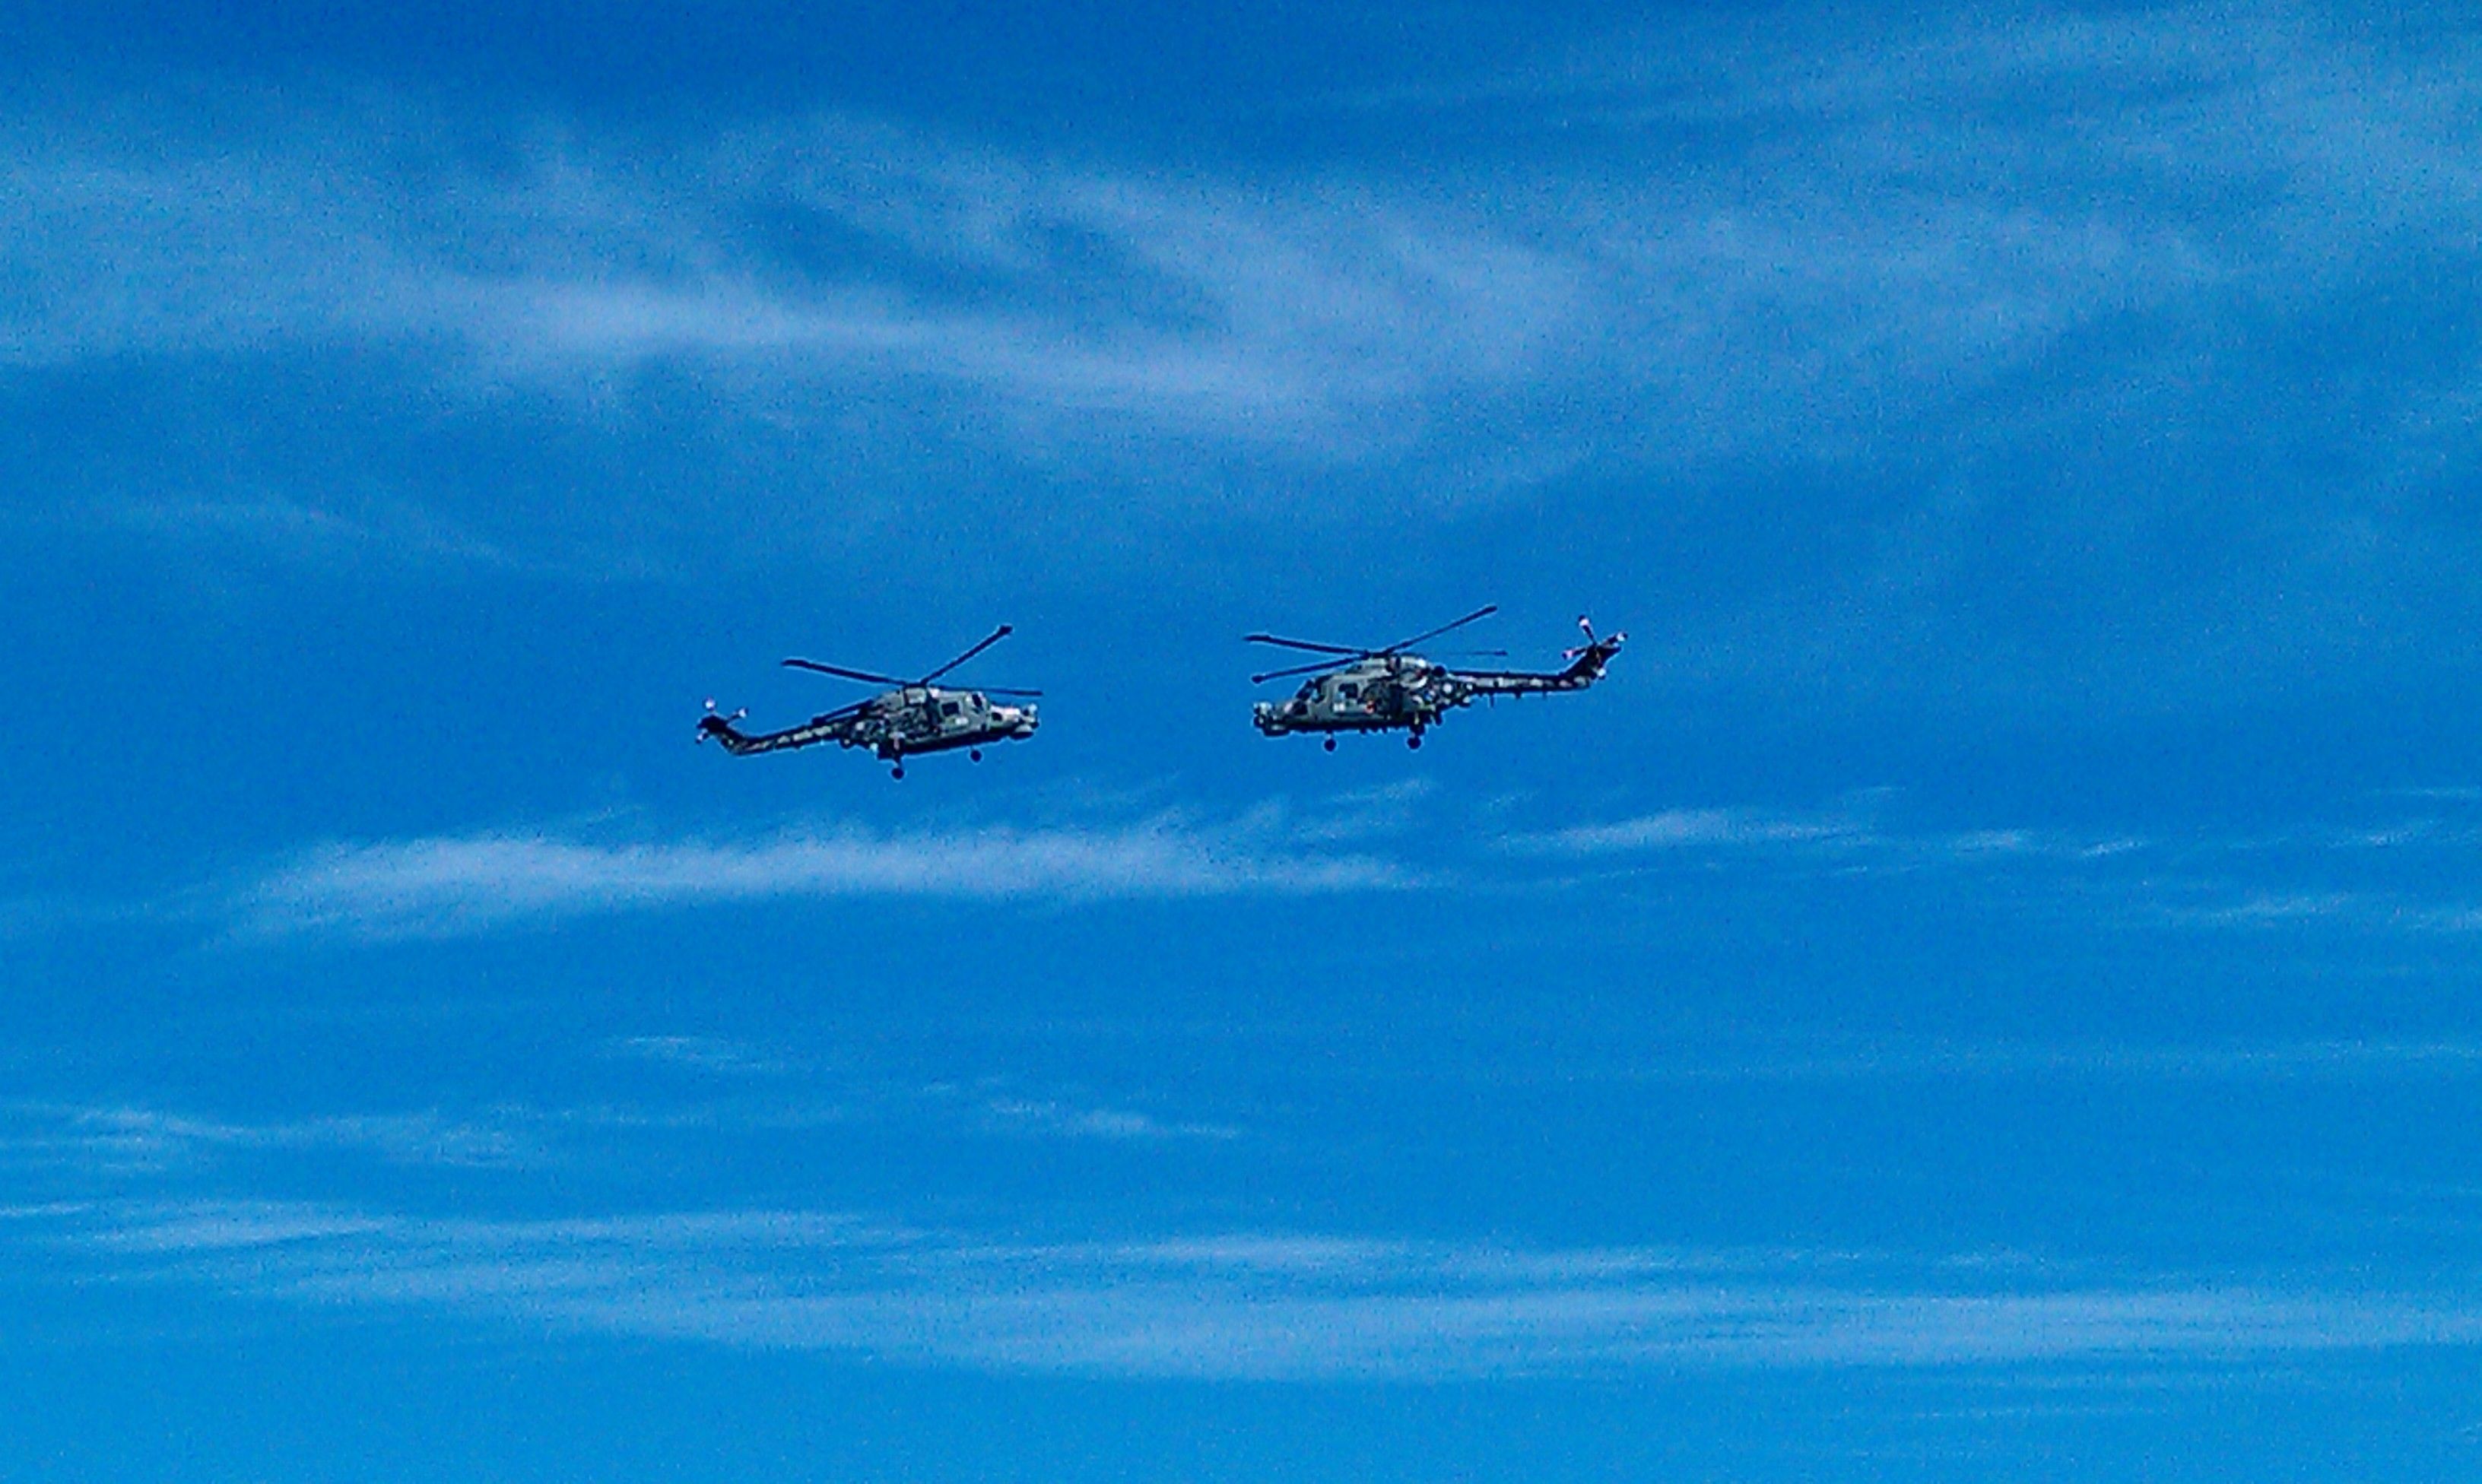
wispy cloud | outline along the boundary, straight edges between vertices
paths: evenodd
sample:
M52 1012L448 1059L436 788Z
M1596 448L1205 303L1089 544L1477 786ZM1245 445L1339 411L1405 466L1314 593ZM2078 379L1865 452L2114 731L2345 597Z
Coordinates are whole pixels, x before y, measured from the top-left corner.
M1135 1109L1078 1106L1061 1101L1000 1096L985 1103L985 1110L995 1128L1008 1132L1070 1138L1151 1142L1199 1139L1228 1141L1240 1137L1240 1131L1230 1125L1167 1120Z
M248 1298L366 1311L425 1311L466 1319L756 1347L838 1351L986 1369L1216 1377L1441 1376L1594 1370L1648 1365L1945 1367L2050 1361L2236 1360L2275 1353L2482 1341L2482 1302L2464 1292L2385 1293L2168 1278L2114 1283L2050 1283L2010 1264L1917 1264L1778 1254L1620 1249L1521 1249L1246 1232L1133 1239L1034 1241L836 1213L758 1210L529 1221L427 1218L302 1203L204 1201L51 1207L20 1213L6 1237L70 1255L117 1276L198 1285Z
M1600 130L1516 169L1482 148L1403 177L1365 168L1160 169L1029 154L873 120L831 117L667 141L601 141L577 128L493 135L406 104L312 114L270 104L232 139L101 109L145 141L19 123L0 242L21 293L0 316L0 356L25 365L147 351L370 343L439 348L484 378L596 378L656 361L695 361L747 405L789 416L798 387L962 389L1040 457L1101 457L1135 431L1196 436L1343 462L1473 443L1645 459L1847 445L1893 409L1930 407L2107 318L2229 293L2287 297L2339 282L2408 229L2469 229L2482 206L2468 39L2443 34L2424 56L2368 48L2289 8L2206 6L2067 17L2039 11L1911 26L1814 15L1792 45L1780 26L1682 25L1600 39L1591 61L1404 91L1370 106L1474 113L1473 131ZM1683 154L1677 169L1645 169L1648 141Z
M2482 931L2482 905L2428 899L2388 888L2277 891L2207 887L2190 889L2159 906L2157 916L2173 923L2248 929L2328 927L2359 932L2460 938Z
M2083 1080L2234 1081L2433 1078L2469 1079L2482 1074L2482 1042L2373 1039L2263 1044L2062 1044L1894 1040L1787 1044L1719 1056L1711 1047L1672 1056L1650 1055L1617 1074L1631 1080L1736 1082L1891 1080L2071 1079Z
M1109 427L1347 452L1394 437L1389 414L1527 378L1589 309L1575 265L1539 245L1403 195L1307 182L1283 187L1031 158L833 117L622 153L572 134L496 142L515 169L480 172L461 163L458 128L405 109L375 124L272 111L246 143L205 139L188 160L90 134L82 146L55 134L12 173L11 265L48 291L15 299L0 322L0 359L36 364L138 351L315 349L340 342L446 349L462 376L564 383L669 360L704 366L753 409L778 405L780 391L831 383L969 389L1007 415L1009 435L1061 451L1069 416Z
M1671 809L1600 823L1577 825L1545 833L1511 837L1510 847L1531 853L1592 855L1709 846L1743 847L1828 843L1861 845L1874 838L1865 823L1831 819L1805 819L1737 808Z
M2482 932L2482 880L2471 872L2477 834L2469 824L2438 816L2395 817L2376 825L2330 820L2243 831L2200 825L2138 832L2093 827L1934 825L1910 818L1896 794L1865 794L1839 807L1809 810L1763 806L1676 807L1551 828L1503 833L1494 842L1514 868L1537 861L1557 872L1663 872L1683 869L1829 880L1937 872L1942 879L2006 881L2006 891L1954 898L2119 928L2287 932L2312 930L2445 941Z
M2146 841L2120 834L2082 839L2059 831L2014 827L1992 827L1957 830L1909 830L1882 820L1879 808L1805 812L1733 806L1667 809L1612 820L1506 837L1504 846L1520 855L1596 857L1691 851L1798 854L1848 861L1865 857L1898 865L1995 863L2030 859L2069 862L2102 862L2146 849Z
M616 842L553 831L490 832L321 846L191 902L248 937L339 935L375 940L456 936L594 914L793 898L885 897L1065 903L1379 892L1559 879L1580 868L1624 872L1694 868L1852 878L1930 872L2007 877L2009 911L2041 910L2126 925L2248 929L2317 926L2450 937L2474 933L2482 914L2453 890L2472 834L2430 820L2396 820L2385 827L2306 826L2272 835L2194 829L2155 834L2050 825L1957 827L1907 820L1893 796L1864 794L1838 807L1709 806L1664 808L1544 829L1511 829L1504 810L1486 822L1433 805L1419 787L1402 787L1295 809L1279 800L1221 818L1172 810L1137 821L871 830L858 826L788 828L754 844L686 840ZM616 1046L617 1053L712 1070L753 1069L764 1056L719 1041L656 1037ZM1416 850L1386 848L1417 815L1436 826Z
M0 1153L18 1159L69 1166L84 1174L145 1175L197 1168L228 1155L348 1153L375 1156L393 1164L506 1168L539 1162L545 1157L542 1145L525 1118L459 1119L433 1112L338 1116L258 1124L198 1117L130 1106L21 1105L9 1108L6 1132L0 1132Z
M483 835L326 846L243 886L228 898L227 910L243 930L257 934L337 932L371 938L446 936L581 914L788 898L889 896L1033 900L1188 898L1251 894L1312 894L1402 888L1415 879L1405 869L1377 857L1294 848L1239 825L1217 826L1165 817L1122 827L1030 829L998 826L944 832L876 834L859 829L787 834L758 846L692 843L606 845L546 835Z
M720 1036L673 1034L633 1036L617 1040L609 1049L613 1054L715 1074L741 1077L777 1075L792 1069L792 1063L786 1058L738 1040Z

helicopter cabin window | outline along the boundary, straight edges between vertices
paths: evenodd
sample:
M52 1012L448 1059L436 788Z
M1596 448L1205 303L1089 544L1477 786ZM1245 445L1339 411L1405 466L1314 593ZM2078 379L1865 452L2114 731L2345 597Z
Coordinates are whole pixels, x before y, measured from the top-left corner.
M1347 682L1339 685L1337 689L1338 697L1343 700L1350 701L1359 698L1360 689L1359 683Z
M948 700L941 703L940 712L943 716L954 717L960 715L961 708L959 702L954 700Z

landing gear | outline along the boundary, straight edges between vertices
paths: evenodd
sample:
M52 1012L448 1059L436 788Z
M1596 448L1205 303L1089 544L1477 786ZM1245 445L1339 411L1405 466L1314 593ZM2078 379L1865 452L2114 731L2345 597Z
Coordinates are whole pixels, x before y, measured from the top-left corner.
M1333 736L1323 740L1323 745L1325 750L1332 753L1337 749L1337 742Z
M1422 746L1423 742L1422 733L1418 730L1414 730L1408 736L1407 742L1409 749L1417 750Z
M901 781L907 773L903 764L900 760L891 768L891 778Z
M977 763L983 760L983 753L980 748L969 749L969 761Z

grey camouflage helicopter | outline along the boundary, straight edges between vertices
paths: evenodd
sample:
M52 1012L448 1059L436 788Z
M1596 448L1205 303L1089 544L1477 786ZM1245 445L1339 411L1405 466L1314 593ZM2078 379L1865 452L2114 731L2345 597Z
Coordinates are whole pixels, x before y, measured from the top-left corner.
M842 747L867 747L891 766L891 777L903 779L906 756L966 748L971 760L980 762L985 743L1031 738L1040 724L1036 706L997 703L990 696L1036 697L1040 690L1000 688L963 690L932 685L1013 632L1005 623L985 639L915 681L790 658L781 661L783 665L895 689L775 732L748 736L732 726L746 712L718 716L711 700L699 725L698 742L713 737L733 756L795 748L832 742Z
M1381 649L1358 649L1254 634L1245 640L1331 656L1317 663L1251 676L1253 684L1304 673L1310 676L1289 701L1255 703L1253 721L1264 736L1277 737L1296 732L1323 733L1326 750L1334 751L1337 733L1406 729L1408 747L1420 748L1426 728L1438 724L1448 710L1467 705L1478 696L1515 695L1585 690L1602 677L1606 664L1626 640L1623 632L1597 638L1588 618L1577 619L1587 642L1565 652L1567 667L1557 672L1458 670L1408 652L1412 646L1435 638L1496 612L1492 604L1455 621Z

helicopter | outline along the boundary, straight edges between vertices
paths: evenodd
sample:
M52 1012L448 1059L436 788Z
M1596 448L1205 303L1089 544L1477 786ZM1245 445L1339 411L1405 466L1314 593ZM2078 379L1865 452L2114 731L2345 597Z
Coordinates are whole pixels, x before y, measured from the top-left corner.
M697 742L713 737L733 756L802 747L832 741L842 747L867 747L891 766L891 777L903 779L906 756L965 748L972 761L981 761L985 743L1031 738L1039 726L1038 707L992 702L990 696L1036 697L1040 690L995 688L977 690L939 687L932 684L1010 635L1013 627L1004 623L980 642L918 679L911 681L791 657L782 665L895 689L774 732L749 735L732 726L747 711L719 716L711 699L699 724Z
M1253 721L1264 736L1277 737L1296 732L1323 733L1325 750L1336 750L1336 733L1408 730L1407 746L1419 749L1427 728L1439 723L1448 710L1468 705L1476 697L1585 690L1602 677L1607 663L1626 640L1624 632L1598 638L1587 617L1577 619L1586 642L1564 653L1568 667L1554 672L1458 670L1408 652L1412 646L1435 638L1497 612L1497 605L1488 605L1452 622L1381 649L1360 649L1252 634L1244 640L1330 656L1316 663L1251 676L1253 685L1293 675L1310 675L1289 701L1255 703Z

